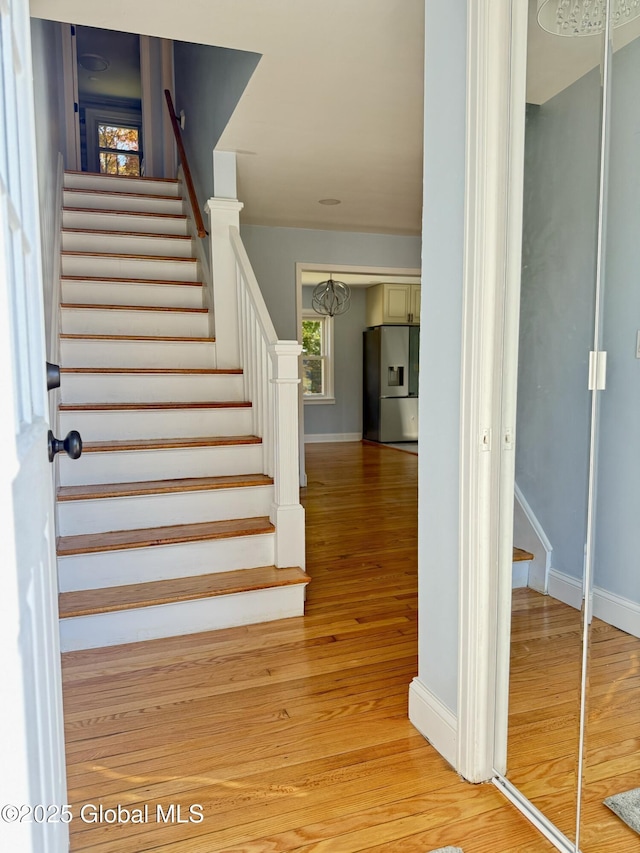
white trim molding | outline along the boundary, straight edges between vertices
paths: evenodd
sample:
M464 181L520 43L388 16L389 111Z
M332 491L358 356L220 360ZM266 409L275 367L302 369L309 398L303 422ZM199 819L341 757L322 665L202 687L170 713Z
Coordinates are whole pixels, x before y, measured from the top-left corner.
M548 595L576 609L580 610L582 605L583 597L583 583L582 579L578 579L564 572L551 568L548 574Z
M514 544L521 548L534 554L534 558L531 562L528 579L528 585L533 589L544 594L548 592L548 578L551 566L553 548L540 523L516 482L514 492L515 503L514 510Z
M622 597L598 587L593 587L593 615L607 623L640 639L640 604L630 599Z
M362 434L353 432L355 433L330 433L308 434L304 434L304 443L322 443L345 442L357 442L362 440Z
M426 688L418 678L414 678L409 689L409 719L415 727L454 768L456 767L457 751L457 722L455 714L448 708L430 691Z
M470 782L488 781L506 760L506 731L508 692L509 607L511 592L513 532L514 447L516 408L517 356L520 269L526 63L526 4L496 0L474 0L468 3L466 161L460 471L460 562L457 769Z

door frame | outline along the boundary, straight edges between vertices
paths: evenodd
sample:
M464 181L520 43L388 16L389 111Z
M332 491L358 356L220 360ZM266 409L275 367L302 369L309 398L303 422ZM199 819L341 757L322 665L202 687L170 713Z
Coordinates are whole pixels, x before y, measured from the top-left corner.
M316 263L296 262L295 267L295 299L296 321L296 333L298 340L302 341L302 278L303 272L325 272L329 270L338 274L360 274L376 276L395 276L420 277L422 271L418 268L407 268L366 265L356 265L334 264L330 262L320 264ZM305 460L304 404L302 382L299 386L299 466L300 486L305 487L307 483Z
M459 592L458 712L456 769L471 782L487 781L506 770L511 603L517 375L520 295L528 7L526 0L468 0L465 212L460 443Z

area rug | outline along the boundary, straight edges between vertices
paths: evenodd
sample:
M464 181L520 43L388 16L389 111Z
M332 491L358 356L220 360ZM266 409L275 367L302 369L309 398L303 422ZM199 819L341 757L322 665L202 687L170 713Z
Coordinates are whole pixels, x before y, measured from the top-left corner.
M429 853L463 853L462 849L458 847L446 846L448 847L438 848L435 850L429 851Z
M631 828L640 834L640 787L606 798L603 803Z

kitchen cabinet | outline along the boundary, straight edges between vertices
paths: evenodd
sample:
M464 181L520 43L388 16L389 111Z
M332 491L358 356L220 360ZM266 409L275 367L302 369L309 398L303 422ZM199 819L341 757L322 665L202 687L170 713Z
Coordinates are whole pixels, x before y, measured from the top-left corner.
M367 326L374 326L390 324L420 324L420 302L421 286L417 284L387 283L381 283L367 288L366 299L366 320Z

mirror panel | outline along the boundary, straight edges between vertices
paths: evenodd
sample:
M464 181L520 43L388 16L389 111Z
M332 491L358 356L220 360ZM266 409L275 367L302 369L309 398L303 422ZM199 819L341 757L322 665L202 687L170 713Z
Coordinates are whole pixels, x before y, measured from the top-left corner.
M636 539L640 518L640 442L636 419L640 416L640 370L638 330L640 326L640 288L637 277L640 270L640 97L640 20L633 21L612 31L607 130L606 214L602 259L603 272L600 299L600 347L607 352L607 389L599 393L592 585L589 593L593 614L589 629L589 655L580 844L583 853L598 853L603 850L640 850L640 836L603 804L605 799L640 787L640 561ZM635 819L640 830L640 789L635 798Z
M538 27L535 2L530 5L524 195L516 460L516 500L514 510L514 545L534 555L525 577L515 567L512 612L510 698L506 778L570 840L576 839L580 697L582 650L582 596L587 524L591 413L591 395L587 386L589 352L592 348L595 301L601 124L601 36L578 40L550 35Z

